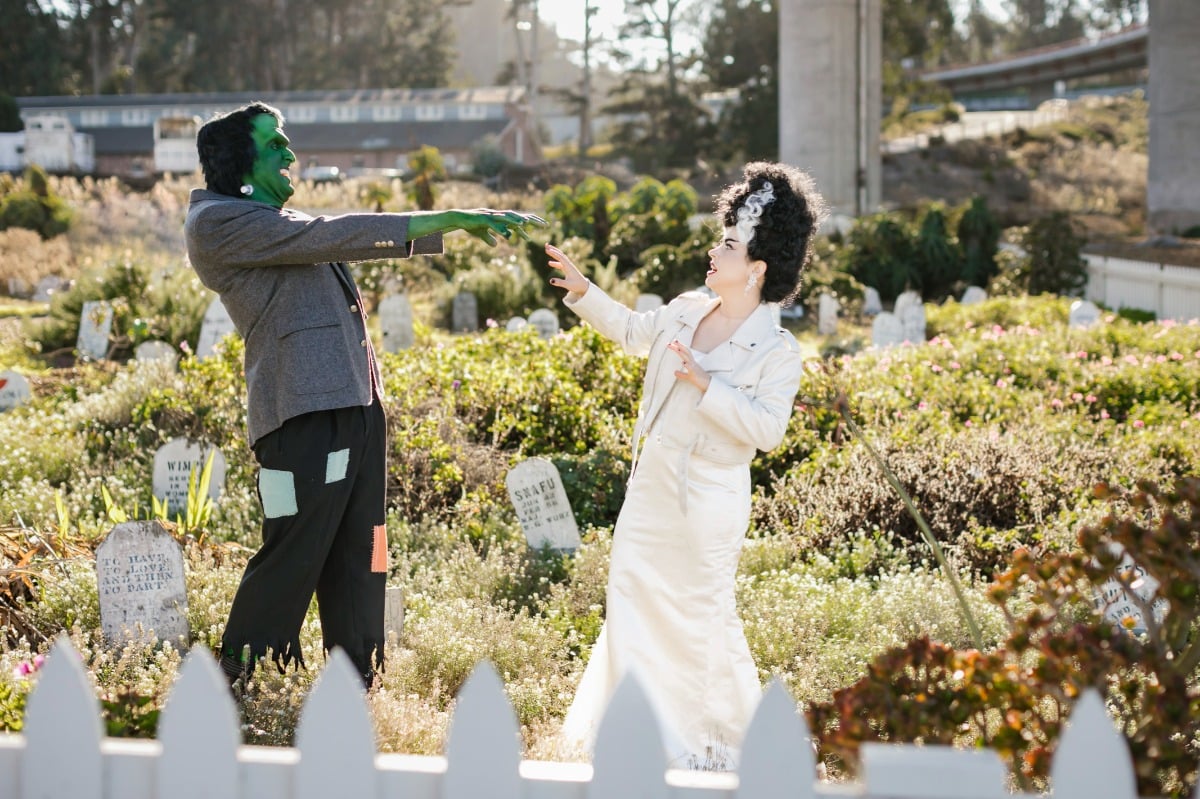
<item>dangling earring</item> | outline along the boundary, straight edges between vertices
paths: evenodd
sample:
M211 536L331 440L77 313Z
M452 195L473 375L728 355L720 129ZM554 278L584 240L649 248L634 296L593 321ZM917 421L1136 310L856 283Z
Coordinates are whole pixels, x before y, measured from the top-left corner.
M253 185L248 184L241 185L239 190L242 195L248 196L252 194L254 190Z
M744 290L744 295L749 295L752 290L758 285L758 277L755 273L751 273L748 278Z

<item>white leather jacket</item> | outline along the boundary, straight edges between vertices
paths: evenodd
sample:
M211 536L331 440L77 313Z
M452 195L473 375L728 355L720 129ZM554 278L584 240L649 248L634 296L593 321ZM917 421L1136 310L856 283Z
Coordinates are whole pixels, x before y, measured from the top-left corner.
M663 444L718 463L749 464L757 450L769 451L781 443L786 431L803 368L799 347L790 332L775 325L768 305L760 305L727 342L721 344L705 358L703 366L713 379L705 393L674 377L680 359L666 348L674 339L690 348L698 323L721 302L701 292L687 292L652 312L636 313L592 285L583 296L567 295L566 305L605 336L619 344L629 354L648 357L641 402L634 432L632 473L636 467L642 439L651 434Z

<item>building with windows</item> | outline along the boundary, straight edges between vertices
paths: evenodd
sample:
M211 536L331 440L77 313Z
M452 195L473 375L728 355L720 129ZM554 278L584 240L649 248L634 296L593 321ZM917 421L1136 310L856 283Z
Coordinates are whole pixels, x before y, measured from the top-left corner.
M240 93L27 97L16 100L23 118L55 116L65 118L76 131L90 135L94 142L95 174L140 177L171 170L169 165L155 163L156 123L161 119L206 119L253 101L263 101L283 111L287 132L302 168L312 166L337 167L344 174L406 168L408 154L426 145L438 148L451 172L470 169L473 153L481 146L497 147L513 164L532 166L542 162L540 139L522 87L483 87L467 89L393 89Z

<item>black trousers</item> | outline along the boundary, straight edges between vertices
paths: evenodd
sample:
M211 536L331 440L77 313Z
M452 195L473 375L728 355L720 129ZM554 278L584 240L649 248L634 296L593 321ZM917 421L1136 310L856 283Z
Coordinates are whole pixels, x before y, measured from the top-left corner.
M264 512L262 546L249 562L235 596L222 640L222 668L231 679L250 672L268 650L281 671L294 661L304 667L298 636L314 593L317 597L325 652L339 646L348 655L369 687L383 659L387 541L384 523L386 480L386 421L380 403L311 413L291 419L256 442L253 449L260 468L258 489Z

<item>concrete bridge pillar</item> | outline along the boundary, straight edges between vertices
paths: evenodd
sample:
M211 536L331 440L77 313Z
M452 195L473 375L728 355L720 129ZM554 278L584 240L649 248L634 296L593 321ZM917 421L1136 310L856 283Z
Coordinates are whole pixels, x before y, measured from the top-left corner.
M780 159L810 173L833 211L857 216L877 209L882 198L880 149L882 36L881 29L881 0L781 0L779 8Z
M1153 233L1172 233L1200 225L1200 68L1200 3L1193 0L1150 0L1149 67L1149 161L1147 194L1148 226Z

